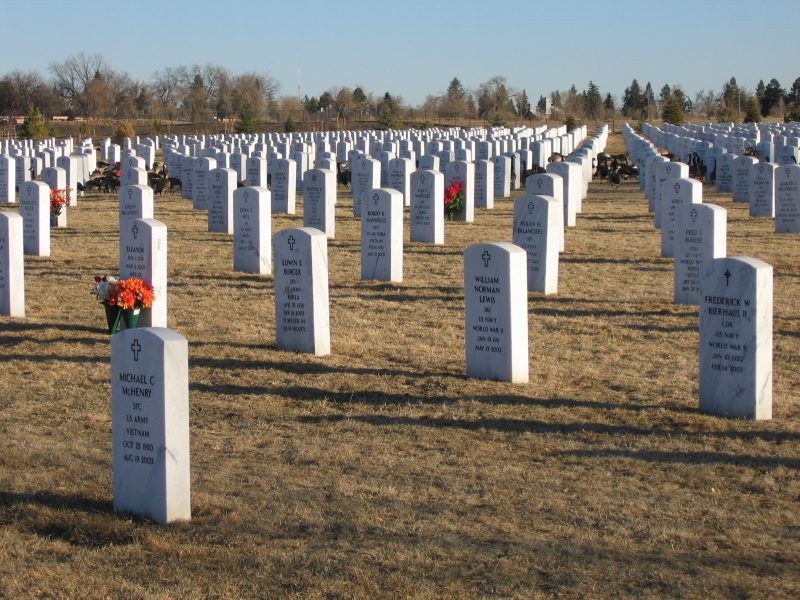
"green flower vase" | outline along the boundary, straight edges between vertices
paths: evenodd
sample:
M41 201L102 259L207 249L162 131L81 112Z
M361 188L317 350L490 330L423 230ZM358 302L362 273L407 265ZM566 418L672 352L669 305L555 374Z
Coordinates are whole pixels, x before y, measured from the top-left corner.
M121 316L121 310L119 307L115 306L104 305L107 320L108 328L108 332L112 335L116 333L118 329Z
M138 324L141 308L136 308L134 309L123 309L122 313L125 325L125 328L129 329L136 328Z

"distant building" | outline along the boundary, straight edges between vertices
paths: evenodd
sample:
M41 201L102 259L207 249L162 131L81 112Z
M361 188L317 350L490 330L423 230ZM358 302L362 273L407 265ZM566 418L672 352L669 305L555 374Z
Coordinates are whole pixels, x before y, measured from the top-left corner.
M536 107L535 113L538 118L542 118L547 119L551 118L553 114L553 101L551 95L541 97Z
M548 118L552 117L552 113L553 105L552 96L549 95L545 97L545 104L544 117Z

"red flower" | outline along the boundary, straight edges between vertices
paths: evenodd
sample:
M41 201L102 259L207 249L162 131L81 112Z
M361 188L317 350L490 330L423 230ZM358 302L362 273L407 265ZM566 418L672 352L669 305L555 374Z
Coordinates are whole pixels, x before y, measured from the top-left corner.
M445 215L450 218L462 209L464 197L464 183L461 181L454 181L445 189L444 200Z

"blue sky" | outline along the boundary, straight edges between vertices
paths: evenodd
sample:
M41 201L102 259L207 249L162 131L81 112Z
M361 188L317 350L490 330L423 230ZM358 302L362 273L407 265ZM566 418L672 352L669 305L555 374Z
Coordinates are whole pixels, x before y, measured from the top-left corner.
M634 77L643 85L650 80L657 94L663 84L680 84L692 98L699 89L719 89L733 75L741 85L753 90L758 80L776 78L786 88L800 75L800 0L640 0L458 1L298 0L294 2L227 0L220 2L173 0L118 2L82 0L35 0L3 2L0 8L3 26L0 75L16 69L46 72L48 65L80 52L102 54L114 69L126 71L136 79L149 79L154 72L168 66L212 63L236 72L266 72L280 83L279 95L296 95L299 63L304 94L317 95L334 86L360 86L377 95L388 91L412 104L421 104L427 94L440 94L455 76L470 90L497 75L505 77L512 88L525 89L531 98L574 84L581 91L591 78L605 96L606 91L618 98Z

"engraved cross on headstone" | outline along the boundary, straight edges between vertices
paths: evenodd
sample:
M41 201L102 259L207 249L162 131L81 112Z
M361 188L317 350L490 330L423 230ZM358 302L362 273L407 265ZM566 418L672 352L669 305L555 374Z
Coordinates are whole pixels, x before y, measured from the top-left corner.
M484 266L488 268L489 262L491 258L491 256L487 249L482 253L481 258L483 259L484 265Z
M138 360L139 354L141 350L141 346L137 339L134 339L133 343L131 344L131 348L133 355L134 361L138 362Z
M690 212L690 217L693 224L695 223L698 215L697 211L693 208Z
M295 238L291 235L287 238L287 242L291 251L293 251L293 250L295 243Z
M138 226L135 222L131 230L134 240L138 239L138 233L139 231Z
M725 270L727 271L723 274L726 278L726 287L730 286L729 285L729 280L731 276L732 275L728 269Z
M373 196L373 200L375 204L376 205L377 205L379 198L379 196L376 192Z

